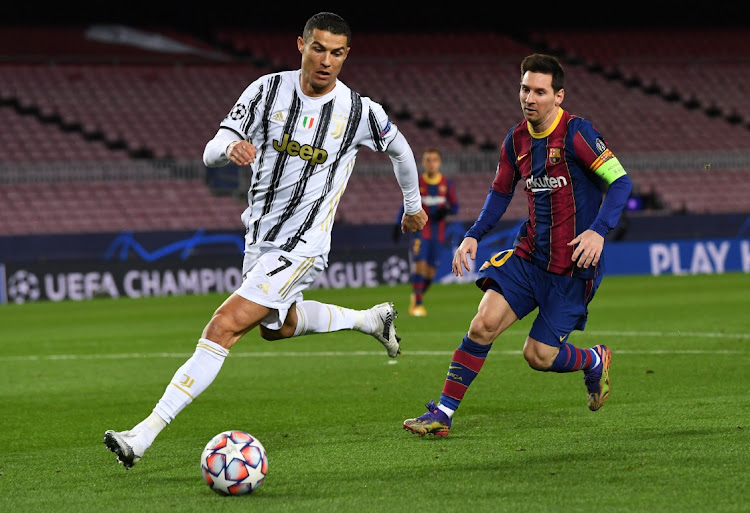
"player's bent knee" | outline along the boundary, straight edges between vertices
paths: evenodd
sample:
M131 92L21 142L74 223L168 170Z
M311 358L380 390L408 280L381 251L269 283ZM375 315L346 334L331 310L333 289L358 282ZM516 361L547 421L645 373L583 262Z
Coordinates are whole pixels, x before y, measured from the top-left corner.
M260 330L261 337L265 340L270 341L280 340L292 337L294 334L295 328L283 324L279 330L273 330L261 325Z
M523 355L528 364L533 370L544 371L548 370L557 355L558 349L547 345L527 337L527 339L523 349Z
M524 351L524 357L528 364L530 368L540 371L544 371L548 369L549 365L547 364L535 354L529 354Z
M271 330L262 326L259 329L261 337L265 340L269 341L273 341L278 340L283 338L281 335L279 330Z
M217 312L205 327L202 336L207 339L228 349L235 343L238 337L235 331L228 327L228 325L225 321L225 316Z
M472 321L469 328L468 335L470 339L480 344L486 345L492 343L499 334L499 330L500 324L490 321L480 314L478 314Z
M243 325L237 318L237 316L220 307L214 314L209 322L206 326L203 332L203 337L208 339L228 349L243 335L247 332L248 327Z

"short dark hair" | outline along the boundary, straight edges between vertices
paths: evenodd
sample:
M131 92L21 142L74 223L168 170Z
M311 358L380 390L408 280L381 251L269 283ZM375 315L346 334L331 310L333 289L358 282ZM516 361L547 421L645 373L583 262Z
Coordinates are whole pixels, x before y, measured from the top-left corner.
M556 57L550 55L540 54L533 54L525 57L521 64L521 78L527 71L532 72L548 74L552 75L552 86L555 93L564 88L564 69Z
M350 47L351 35L351 30L348 23L340 16L331 12L321 12L314 15L307 20L303 32L303 39L306 43L312 38L313 30L316 29L326 31L336 35L345 35L347 39L347 47Z
M440 151L435 147L428 147L424 149L423 154L423 155L427 153L432 153L437 154L442 160L442 155Z

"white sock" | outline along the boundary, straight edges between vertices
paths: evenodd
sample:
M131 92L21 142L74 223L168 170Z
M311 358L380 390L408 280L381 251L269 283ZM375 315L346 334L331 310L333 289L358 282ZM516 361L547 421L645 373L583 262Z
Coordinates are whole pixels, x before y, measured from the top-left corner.
M209 340L201 338L198 343L194 354L178 369L161 398L153 410L163 421L165 426L173 420L176 416L214 381L229 351L221 346ZM159 423L151 416L139 425L143 424L155 432L154 438L163 427L159 428Z
M443 411L449 418L452 418L453 414L454 414L455 410L449 408L441 404L438 404L437 406L439 410Z
M374 331L366 310L355 310L334 305L326 304L315 301L305 300L296 304L297 312L297 325L293 336L299 336L314 333L325 333L343 330L357 330L368 334Z
M154 411L147 417L147 418L133 428L131 431L139 432L149 447L161 431L167 426L167 422L163 419Z

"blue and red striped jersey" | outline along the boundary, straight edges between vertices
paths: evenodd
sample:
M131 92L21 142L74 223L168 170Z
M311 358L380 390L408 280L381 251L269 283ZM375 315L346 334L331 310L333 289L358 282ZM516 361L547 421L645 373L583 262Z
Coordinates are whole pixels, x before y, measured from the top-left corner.
M428 215L428 219L423 229L416 234L422 238L444 242L446 225L445 216L458 214L459 206L453 180L440 173L431 179L424 173L419 175L419 188L422 201L422 207ZM403 204L397 215L395 223L400 226L404 209Z
M445 237L445 215L449 214L453 215L458 212L458 204L453 181L441 173L432 179L425 174L421 174L419 178L419 185L423 208L428 213L428 220L421 232L421 237L424 239L436 240L442 243ZM445 212L440 213L441 209Z
M575 248L568 245L577 235L590 228L599 211L606 183L593 172L600 164L613 156L602 136L591 122L560 109L554 124L543 133L533 133L525 120L511 129L502 145L497 172L491 188L498 193L512 195L519 180L523 180L528 203L529 217L520 229L515 242L515 254L553 273L590 279L599 271L592 266L587 269L578 268L571 259Z

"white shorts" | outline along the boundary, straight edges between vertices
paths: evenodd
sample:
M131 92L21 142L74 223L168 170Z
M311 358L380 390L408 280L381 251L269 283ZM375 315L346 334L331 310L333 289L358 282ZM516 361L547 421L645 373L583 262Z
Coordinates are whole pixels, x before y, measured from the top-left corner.
M323 256L305 257L286 252L274 246L253 246L246 249L243 262L243 282L235 292L245 299L272 309L271 313L261 321L262 325L270 329L279 330L283 324L290 307L303 299L302 292L312 284L325 267Z

